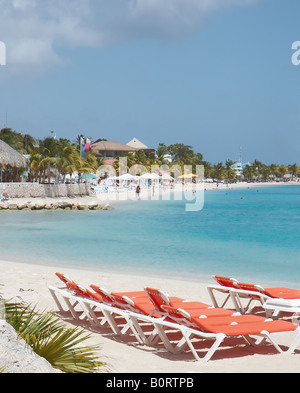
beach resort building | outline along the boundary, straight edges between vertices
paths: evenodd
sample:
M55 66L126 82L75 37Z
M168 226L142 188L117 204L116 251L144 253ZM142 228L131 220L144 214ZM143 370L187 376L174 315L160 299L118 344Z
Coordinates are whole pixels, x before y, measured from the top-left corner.
M120 154L129 153L134 153L141 150L155 150L150 148L149 148L141 142L136 138L133 138L131 141L126 144L120 142L114 141L110 141L99 139L95 141L92 145L92 149L104 159L106 164L112 164Z
M105 161L114 161L118 155L125 153L133 153L137 151L137 149L116 141L110 141L98 139L98 140L93 143L91 147L92 147L93 151L95 152L105 159Z
M130 147L136 148L134 149L140 150L147 151L145 150L151 151L155 151L155 149L150 148L136 138L134 138L126 144Z
M2 182L19 181L19 177L21 172L26 168L26 159L20 154L6 143L0 139L0 171L1 169L0 180Z
M237 161L237 162L234 163L231 167L236 173L238 178L242 178L243 176L243 166L242 162Z

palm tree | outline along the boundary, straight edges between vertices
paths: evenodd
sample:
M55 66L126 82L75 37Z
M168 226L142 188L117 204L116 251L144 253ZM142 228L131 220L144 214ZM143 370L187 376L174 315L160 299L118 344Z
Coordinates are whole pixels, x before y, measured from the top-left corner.
M222 162L218 163L219 164L214 165L212 172L212 177L215 179L219 180L223 180L225 177L226 168L223 166Z
M298 175L296 174L298 174L300 170L299 165L298 167L296 163L292 165L288 165L288 174L289 172L292 176L292 180L295 178L293 177Z
M136 160L135 156L134 154L130 152L131 153L121 153L116 157L116 161L113 164L114 169L115 169L117 174L121 173L120 172L120 158L126 158L127 160L127 167L121 169L128 171L131 167L137 163Z
M172 153L173 157L173 162L177 163L180 162L184 165L192 165L193 163L194 152L190 149L193 146L185 145L182 143L177 143L172 145L171 146L170 144L169 149Z
M79 154L77 148L73 145L68 144L70 145L59 145L58 155L57 156L55 160L56 168L63 178L62 181L64 184L66 174L72 174L75 170L75 166L74 162Z
M225 165L226 165L225 172L225 179L227 182L228 185L228 182L232 182L236 181L237 177L237 175L236 173L232 168L233 163L234 165L234 161L227 159Z
M288 167L284 165L280 165L278 171L279 171L279 175L282 179L288 172Z
M91 172L94 173L96 172L99 166L99 162L96 157L93 153L91 153L87 155L87 159L86 160L82 157L80 157L80 154L74 154L73 157L73 163L71 167L73 170L78 172L79 182L83 181L82 180L82 174Z
M243 174L245 178L249 181L253 180L254 177L257 172L256 171L256 170L253 165L251 165L247 164L243 170Z
M210 163L206 161L203 161L202 163L204 166L204 177L207 178L211 178L213 177L212 174L213 169Z
M159 143L159 145L156 151L157 159L156 157L157 163L157 164L161 165L166 164L168 164L169 161L164 158L166 156L164 155L170 154L169 148L163 143Z
M270 170L270 174L276 178L279 177L279 165L275 164L272 164L269 166Z
M51 161L51 157L46 157L42 154L40 153L39 148L34 148L34 149L30 151L31 156L30 161L30 168L33 172L33 177L41 183L43 176L43 179L45 179L46 173L46 171L49 167Z
M271 171L270 167L264 164L262 164L261 171L261 177L266 181L270 179Z
M83 329L76 328L66 328L61 321L54 314L49 312L41 314L25 305L21 303L15 303L5 302L5 312L6 320L38 355L45 358L53 367L69 373L84 373L97 372L104 364L94 353L100 349L97 345L82 346L82 343L88 339L90 335L85 334Z

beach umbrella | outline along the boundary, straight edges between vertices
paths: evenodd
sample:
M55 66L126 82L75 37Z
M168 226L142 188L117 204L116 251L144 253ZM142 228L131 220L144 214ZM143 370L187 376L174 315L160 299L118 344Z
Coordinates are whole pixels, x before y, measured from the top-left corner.
M120 178L117 176L112 176L108 178L106 179L108 180L117 180Z
M159 179L159 175L158 175L155 173L145 173L145 174L141 176L141 178L146 179L154 180L158 180Z
M91 179L95 180L93 179L97 179L100 178L96 175L91 173L85 173L83 177L86 179Z
M24 171L19 175L24 178L28 178L29 175L27 171Z
M183 175L177 177L180 179L189 179L197 177L197 175L193 174L186 174L188 175Z
M128 173L127 173L125 174L124 174L118 177L119 180L131 180L131 181L136 179L136 177Z

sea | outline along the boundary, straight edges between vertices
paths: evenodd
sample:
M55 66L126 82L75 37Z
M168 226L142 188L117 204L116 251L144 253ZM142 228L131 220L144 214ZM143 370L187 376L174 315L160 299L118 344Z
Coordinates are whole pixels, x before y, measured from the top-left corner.
M86 268L130 274L137 274L193 280L210 280L212 275L217 274L233 277L244 282L253 282L263 285L292 286L300 289L300 185L270 185L247 188L214 190L203 191L203 207L197 211L187 211L185 195L177 200L132 200L125 202L116 202L114 210L80 211L0 211L0 232L1 260L47 265Z

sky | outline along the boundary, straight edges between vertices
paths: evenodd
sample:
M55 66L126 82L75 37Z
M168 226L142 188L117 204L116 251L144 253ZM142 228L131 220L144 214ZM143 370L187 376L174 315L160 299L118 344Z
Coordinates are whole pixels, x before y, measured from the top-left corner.
M18 132L28 133L40 140L55 133L57 138L67 138L74 141L80 133L95 140L101 138L126 143L135 137L151 148L157 148L158 144L183 143L192 146L194 151L202 153L205 160L213 163L224 162L228 159L237 160L241 150L243 162L261 161L267 164L300 164L300 66L292 63L293 43L300 40L300 0L32 0L0 0L0 41L5 44L6 65L0 65L0 128L7 126Z

